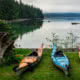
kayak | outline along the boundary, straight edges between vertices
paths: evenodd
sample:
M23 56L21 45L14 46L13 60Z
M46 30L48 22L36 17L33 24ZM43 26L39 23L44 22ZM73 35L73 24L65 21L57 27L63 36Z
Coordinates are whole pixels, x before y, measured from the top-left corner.
M28 55L24 57L21 61L19 65L14 67L13 70L15 72L19 75L23 73L28 70L32 70L31 71L34 69L32 68L36 66L35 65L39 63L41 60L42 55L43 51L43 48L44 44L42 43L40 47L41 48L36 49L36 51L34 51ZM29 56L30 57L36 57L38 59L32 63L29 63L29 60L28 62L24 59L29 59ZM26 63L29 65L23 66L23 68L19 68L19 66L23 64ZM28 58L26 58L27 56Z
M69 72L69 62L68 58L61 50L57 50L57 48L55 44L53 44L53 49L51 55L52 62L59 68L62 70L63 70L63 71L67 76Z
M13 68L13 71L16 72L17 75L21 75L22 74L26 71L29 70L27 71L32 71L35 66L40 62L41 58L40 56L38 60L37 58L37 61L36 61L31 64L30 64L27 66L17 71L14 70L19 67L18 66L18 65ZM32 53L27 56L32 56L34 54Z

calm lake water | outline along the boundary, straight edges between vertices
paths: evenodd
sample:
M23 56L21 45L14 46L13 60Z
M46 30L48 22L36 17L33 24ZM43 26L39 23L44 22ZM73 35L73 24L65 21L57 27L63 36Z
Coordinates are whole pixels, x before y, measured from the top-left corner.
M19 26L19 29L16 29L16 32L18 32L18 36L15 41L14 45L16 46L14 47L21 48L36 48L40 47L40 44L43 43L44 43L45 47L50 47L47 45L53 44L48 41L47 40L46 38L52 39L52 33L57 33L55 34L59 36L57 37L61 40L65 39L69 34L68 33L72 32L73 34L79 37L80 35L80 24L72 25L72 22L80 22L80 20L78 19L67 19L61 18L63 19L59 18L61 19L56 18L54 19L44 19L42 23L41 21L40 24L34 23L36 22L28 24L27 21L23 24L21 26L20 24L24 22L13 24L13 28L14 26L18 28ZM80 41L78 38L77 43Z

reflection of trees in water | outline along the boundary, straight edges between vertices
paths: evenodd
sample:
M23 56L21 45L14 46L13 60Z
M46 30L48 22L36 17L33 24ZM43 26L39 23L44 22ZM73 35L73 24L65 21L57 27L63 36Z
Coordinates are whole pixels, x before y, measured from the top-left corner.
M12 40L17 40L15 39L19 37L18 36L22 37L22 35L29 32L33 32L35 30L40 28L41 26L42 28L42 22L43 24L42 20L28 20L26 21L20 22L10 23L9 26L6 22L0 21L0 32L8 32L10 37Z
M10 25L12 28L11 32L12 30L13 34L16 34L14 36L18 37L18 36L22 37L22 35L29 32L33 32L35 30L40 28L41 26L42 28L42 21L41 20L37 20L33 21L31 20L27 20L29 21L18 22L12 23Z

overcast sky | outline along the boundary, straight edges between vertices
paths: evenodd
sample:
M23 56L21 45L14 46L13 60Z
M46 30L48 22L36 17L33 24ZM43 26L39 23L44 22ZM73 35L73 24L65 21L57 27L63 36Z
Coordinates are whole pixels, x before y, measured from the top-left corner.
M44 11L42 12L80 12L80 0L22 0L23 3L35 6L36 7L40 8ZM19 1L20 0L18 0L18 1Z

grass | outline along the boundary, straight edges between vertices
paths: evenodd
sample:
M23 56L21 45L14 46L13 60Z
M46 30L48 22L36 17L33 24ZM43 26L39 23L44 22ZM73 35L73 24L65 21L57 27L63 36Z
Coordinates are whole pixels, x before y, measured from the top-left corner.
M54 66L51 60L51 50L49 49L45 49L43 52L43 56L41 62L37 65L36 66L32 72L29 71L25 73L25 74L21 76L17 76L13 71L12 69L14 66L14 64L10 65L3 66L3 68L1 65L0 70L0 80L80 80L80 61L78 57L78 53L76 52L71 52L65 53L68 57L70 61L70 65L71 67L70 68L71 76L69 77L65 75L64 74L61 70L56 67L55 68L55 64ZM31 50L27 50L23 49L25 50L17 49L15 51L16 54L23 54L24 56L25 52L27 54L31 52Z

